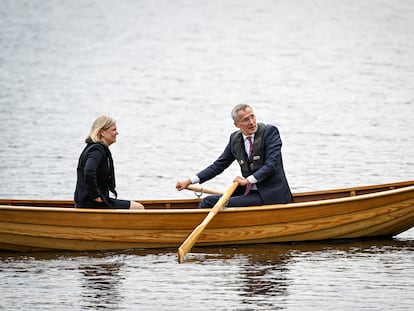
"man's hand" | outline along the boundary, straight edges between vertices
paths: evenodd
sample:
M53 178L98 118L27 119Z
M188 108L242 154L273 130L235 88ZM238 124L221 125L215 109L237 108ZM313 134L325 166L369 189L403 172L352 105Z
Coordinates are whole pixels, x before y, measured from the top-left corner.
M249 184L249 183L248 179L238 176L234 178L233 182L237 182L240 184L238 185L245 186L248 184Z
M189 179L181 181L178 181L176 184L176 188L179 192L180 191L187 188L191 183L191 180Z

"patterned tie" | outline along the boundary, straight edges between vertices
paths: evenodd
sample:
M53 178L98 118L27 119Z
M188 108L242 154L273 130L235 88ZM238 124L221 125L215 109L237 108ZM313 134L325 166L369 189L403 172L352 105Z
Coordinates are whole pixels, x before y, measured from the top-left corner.
M252 162L251 158L252 154L253 148L252 138L249 136L246 138L249 143L249 147L248 160L249 166ZM244 196L249 194L253 185L254 184L249 183L248 185L247 183L246 189L244 195Z

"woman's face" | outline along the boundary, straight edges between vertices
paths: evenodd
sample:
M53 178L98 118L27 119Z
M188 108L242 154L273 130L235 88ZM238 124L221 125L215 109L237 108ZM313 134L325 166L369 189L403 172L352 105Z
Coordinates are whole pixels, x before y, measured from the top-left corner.
M116 124L113 124L111 127L105 130L101 130L101 137L103 142L108 146L116 142L116 138L119 133L118 133L117 129Z

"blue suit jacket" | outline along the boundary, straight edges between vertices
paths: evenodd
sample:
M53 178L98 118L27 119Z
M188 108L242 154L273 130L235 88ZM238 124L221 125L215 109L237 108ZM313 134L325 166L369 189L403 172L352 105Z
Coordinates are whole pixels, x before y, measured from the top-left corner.
M263 138L264 142L264 163L253 175L257 181L256 185L258 189L259 194L263 200L264 204L288 203L292 201L292 195L284 171L281 150L282 143L278 130L274 125L266 125ZM232 164L234 160L246 160L237 158L237 154L234 149L233 144L233 139L244 139L239 135L235 135L240 132L238 131L231 134L229 142L224 151L215 162L197 174L200 179L200 184L213 178L221 173ZM240 187L235 191L235 195L239 195L243 194L245 187Z

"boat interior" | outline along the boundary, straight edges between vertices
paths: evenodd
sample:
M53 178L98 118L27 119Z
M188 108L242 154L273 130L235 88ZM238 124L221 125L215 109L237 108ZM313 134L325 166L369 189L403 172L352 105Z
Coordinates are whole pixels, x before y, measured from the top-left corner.
M414 180L408 181L394 183L366 186L329 190L293 193L294 203L315 201L349 197L373 193L390 190L412 186L414 185ZM200 198L196 198L192 199L182 199L160 200L137 200L142 203L143 203L146 209L190 209L197 208ZM5 199L0 199L0 205L15 206L46 207L51 207L74 208L74 202L70 200L37 200Z

